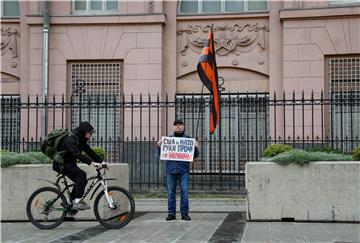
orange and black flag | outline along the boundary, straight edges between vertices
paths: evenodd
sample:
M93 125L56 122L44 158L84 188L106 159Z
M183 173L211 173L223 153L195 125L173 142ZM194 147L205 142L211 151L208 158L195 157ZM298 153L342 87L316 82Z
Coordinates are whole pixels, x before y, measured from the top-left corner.
M206 44L203 49L197 65L197 70L200 78L205 87L209 90L212 97L211 102L210 125L210 133L213 134L215 130L219 123L220 117L219 91L217 67L215 57L215 50L212 30L211 30Z

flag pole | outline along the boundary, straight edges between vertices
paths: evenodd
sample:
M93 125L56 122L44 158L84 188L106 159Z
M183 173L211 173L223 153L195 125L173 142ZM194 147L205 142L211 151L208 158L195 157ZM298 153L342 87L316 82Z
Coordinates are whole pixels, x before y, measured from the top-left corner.
M198 136L198 132L199 122L201 111L201 104L203 96L204 83L203 85L202 83L201 96L200 96L199 111L197 121L196 130L195 137L197 140Z

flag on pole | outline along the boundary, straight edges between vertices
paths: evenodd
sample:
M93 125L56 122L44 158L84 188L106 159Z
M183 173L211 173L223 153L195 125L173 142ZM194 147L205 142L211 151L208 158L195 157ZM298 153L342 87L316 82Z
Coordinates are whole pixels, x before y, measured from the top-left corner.
M217 67L215 57L215 51L212 28L207 41L207 42L203 49L197 65L197 70L200 78L205 87L209 90L212 97L211 101L210 124L210 133L213 134L215 130L219 123L220 117L219 91Z

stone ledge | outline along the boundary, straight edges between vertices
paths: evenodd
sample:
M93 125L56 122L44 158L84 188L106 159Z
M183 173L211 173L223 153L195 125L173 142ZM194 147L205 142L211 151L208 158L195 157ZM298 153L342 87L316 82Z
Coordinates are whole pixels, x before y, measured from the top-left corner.
M98 25L109 24L115 24L119 25L124 24L164 24L166 20L165 14L154 14L152 15L112 15L108 16L104 15L98 16L75 15L63 16L54 16L50 17L50 21L51 25L74 25L78 24L89 25L94 24ZM26 16L26 23L29 25L38 25L42 24L43 20L42 16L32 16L28 15L30 16Z
M311 18L315 18L344 17L348 18L351 17L356 17L360 16L360 7L358 6L347 6L345 7L335 7L323 8L301 9L294 9L280 10L280 19L284 21L285 20L294 20L298 19L302 20Z

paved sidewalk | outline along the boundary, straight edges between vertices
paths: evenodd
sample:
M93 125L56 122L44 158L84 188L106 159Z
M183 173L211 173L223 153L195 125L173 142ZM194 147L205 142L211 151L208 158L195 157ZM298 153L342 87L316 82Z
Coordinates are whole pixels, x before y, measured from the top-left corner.
M42 230L35 228L31 223L1 223L2 242L64 242L142 242L181 242L185 243L208 242L218 228L227 217L228 213L191 213L192 221L183 221L179 219L175 221L167 222L165 220L166 214L162 213L146 213L137 217L124 228L117 230L108 230L99 225L97 222L65 222L57 228L50 230Z
M216 243L238 242L247 243L327 243L331 242L344 243L360 243L360 224L314 223L266 222L250 222L246 223L245 217L245 213L236 212L224 213L214 213L200 212L190 214L193 220L188 222L179 219L175 221L169 222L165 221L166 213L137 213L137 217L127 226L118 230L109 230L104 228L94 221L65 222L58 227L52 230L42 230L35 228L31 223L1 223L1 242L24 242L28 243L35 242L90 242L159 242L163 243L170 242L197 243L207 242Z
M288 243L341 243L360 243L360 224L332 223L305 223L283 222L248 222L244 231L241 243L281 243L279 242Z

